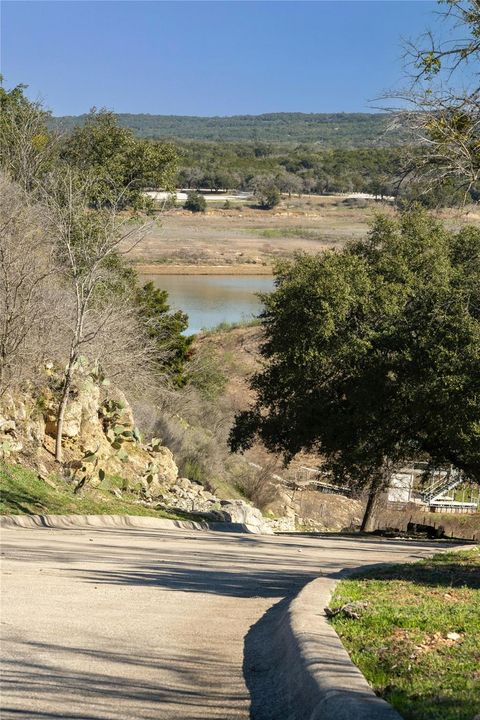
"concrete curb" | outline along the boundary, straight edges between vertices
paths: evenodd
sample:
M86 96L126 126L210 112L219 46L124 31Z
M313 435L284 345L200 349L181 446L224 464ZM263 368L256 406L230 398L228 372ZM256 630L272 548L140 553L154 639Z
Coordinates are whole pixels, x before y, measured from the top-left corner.
M176 529L238 533L261 534L256 527L238 523L218 522L211 523L204 521L177 520L165 518L157 518L150 516L116 515L83 515L79 514L65 515L31 515L24 514L20 515L0 515L0 528L4 529L13 528L28 528L73 529L92 528L141 529Z
M320 577L308 583L290 604L279 627L280 641L285 653L286 672L282 672L282 681L290 685L287 694L290 713L287 720L402 720L402 716L386 701L377 697L358 667L354 664L333 627L328 621L324 610L329 604L334 589L338 581L369 570L391 564L381 563L343 571L339 578ZM436 552L457 551L476 548L479 544L463 545L436 550Z
M165 518L157 518L149 516L109 515L26 515L6 515L0 516L0 528L47 528L70 529L93 528L142 529L176 529L199 530L208 530L208 523L201 521L176 520Z
M293 714L292 719L303 718L310 720L402 720L396 710L384 700L376 696L363 675L350 658L335 630L328 622L323 609L328 603L337 581L329 578L319 578L306 585L290 605L286 618L287 624L286 633L291 636L289 645L297 654L297 658L291 660L298 666L295 681L303 686L306 692L302 693L302 707L299 715Z

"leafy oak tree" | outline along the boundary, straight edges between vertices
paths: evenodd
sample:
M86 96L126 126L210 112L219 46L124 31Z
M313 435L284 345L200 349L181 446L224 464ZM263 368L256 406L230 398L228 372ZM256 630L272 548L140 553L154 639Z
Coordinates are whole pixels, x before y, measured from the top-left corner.
M115 114L109 111L92 108L84 124L75 128L71 135L66 139L61 153L62 159L81 172L93 173L97 178L95 193L91 199L94 205L101 206L105 204L113 193L118 205L118 192L122 191L122 206L145 209L150 202L141 192L148 188L173 190L178 159L172 144L156 142L136 138L132 130L119 126Z
M267 210L272 209L280 203L281 199L281 193L277 186L274 178L261 176L253 180L254 196L260 208Z
M198 192L188 192L187 199L184 204L184 208L194 213L199 212L205 212L207 207L206 200L204 196Z
M414 210L395 221L379 215L367 239L348 246L344 251L299 256L278 266L275 291L264 297L265 307L262 317L265 339L261 352L267 364L250 383L257 394L255 406L237 416L230 438L232 450L245 450L258 438L269 450L282 453L287 462L301 450L315 451L322 459L322 466L338 483L370 491L362 528L368 529L379 490L389 484L392 474L407 461L420 457L434 464L452 464L480 483L480 229L470 226L454 234L422 211Z

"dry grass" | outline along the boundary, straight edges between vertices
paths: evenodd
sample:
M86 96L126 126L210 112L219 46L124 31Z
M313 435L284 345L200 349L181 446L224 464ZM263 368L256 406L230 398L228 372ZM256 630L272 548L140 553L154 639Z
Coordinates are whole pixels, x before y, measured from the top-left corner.
M273 272L273 268L268 265L255 264L215 265L182 265L162 263L150 264L139 263L135 265L137 271L141 276L154 275L247 275L255 275L270 276Z
M442 528L446 537L465 539L476 541L480 540L480 513L469 514L455 513L428 512L412 503L400 509L385 503L379 507L376 516L376 529L394 528L400 531L406 531L409 522L432 526L436 528Z
M305 196L284 198L280 205L270 211L260 210L246 205L228 209L209 207L206 213L192 213L179 208L169 210L160 216L161 224L151 228L143 242L131 254L131 261L141 266L140 272L146 272L143 267L148 264L148 274L179 272L179 266L194 266L202 269L189 271L203 273L206 266L232 266L232 271L249 274L266 273L275 261L299 250L313 252L339 247L352 238L360 238L367 233L374 214L380 212L394 215L395 209L388 203L370 201L366 207L347 207L344 196ZM480 211L472 207L464 211L444 210L437 214L454 228L469 222L480 222ZM165 269L156 267L159 263L166 265Z
M209 208L205 214L193 214L182 209L173 209L161 215L161 226L152 227L141 245L130 256L135 263L146 264L164 263L168 265L236 265L252 266L252 275L256 266L271 265L276 259L290 255L295 250L317 251L330 247L335 247L354 237L359 237L366 233L374 211L381 209L391 213L389 206L380 203L364 209L345 207L342 203L344 198L336 197L303 196L284 199L280 206L270 211L261 210L246 206L225 210L221 208Z

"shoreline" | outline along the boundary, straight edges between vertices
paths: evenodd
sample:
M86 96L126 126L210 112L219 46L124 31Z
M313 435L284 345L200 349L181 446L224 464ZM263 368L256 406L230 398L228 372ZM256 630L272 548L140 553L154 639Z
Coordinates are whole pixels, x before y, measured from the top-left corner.
M256 264L240 264L218 265L185 265L153 263L154 264L140 263L134 263L134 267L139 275L229 275L233 276L244 275L269 276L273 276L273 270L272 266Z

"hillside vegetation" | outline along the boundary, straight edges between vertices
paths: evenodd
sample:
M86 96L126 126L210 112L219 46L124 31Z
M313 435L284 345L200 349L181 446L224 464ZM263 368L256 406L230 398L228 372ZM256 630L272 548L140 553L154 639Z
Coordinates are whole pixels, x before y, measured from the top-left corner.
M7 465L0 462L0 514L99 514L134 515L182 519L185 515L146 506L138 502L138 494L126 492L122 488L124 484L120 478L110 477L105 479L101 486L81 494L76 493L73 485L67 483L53 473L48 478L42 479L34 470L18 465ZM121 497L114 497L117 491Z
M272 113L257 115L241 115L226 117L209 117L121 113L117 116L121 127L131 128L139 137L152 139L161 138L174 138L194 140L221 140L236 141L247 140L289 143L308 142L334 147L356 147L398 144L401 139L400 133L387 133L387 115L378 113L296 113ZM52 119L52 124L67 131L85 122L87 115L57 117Z

